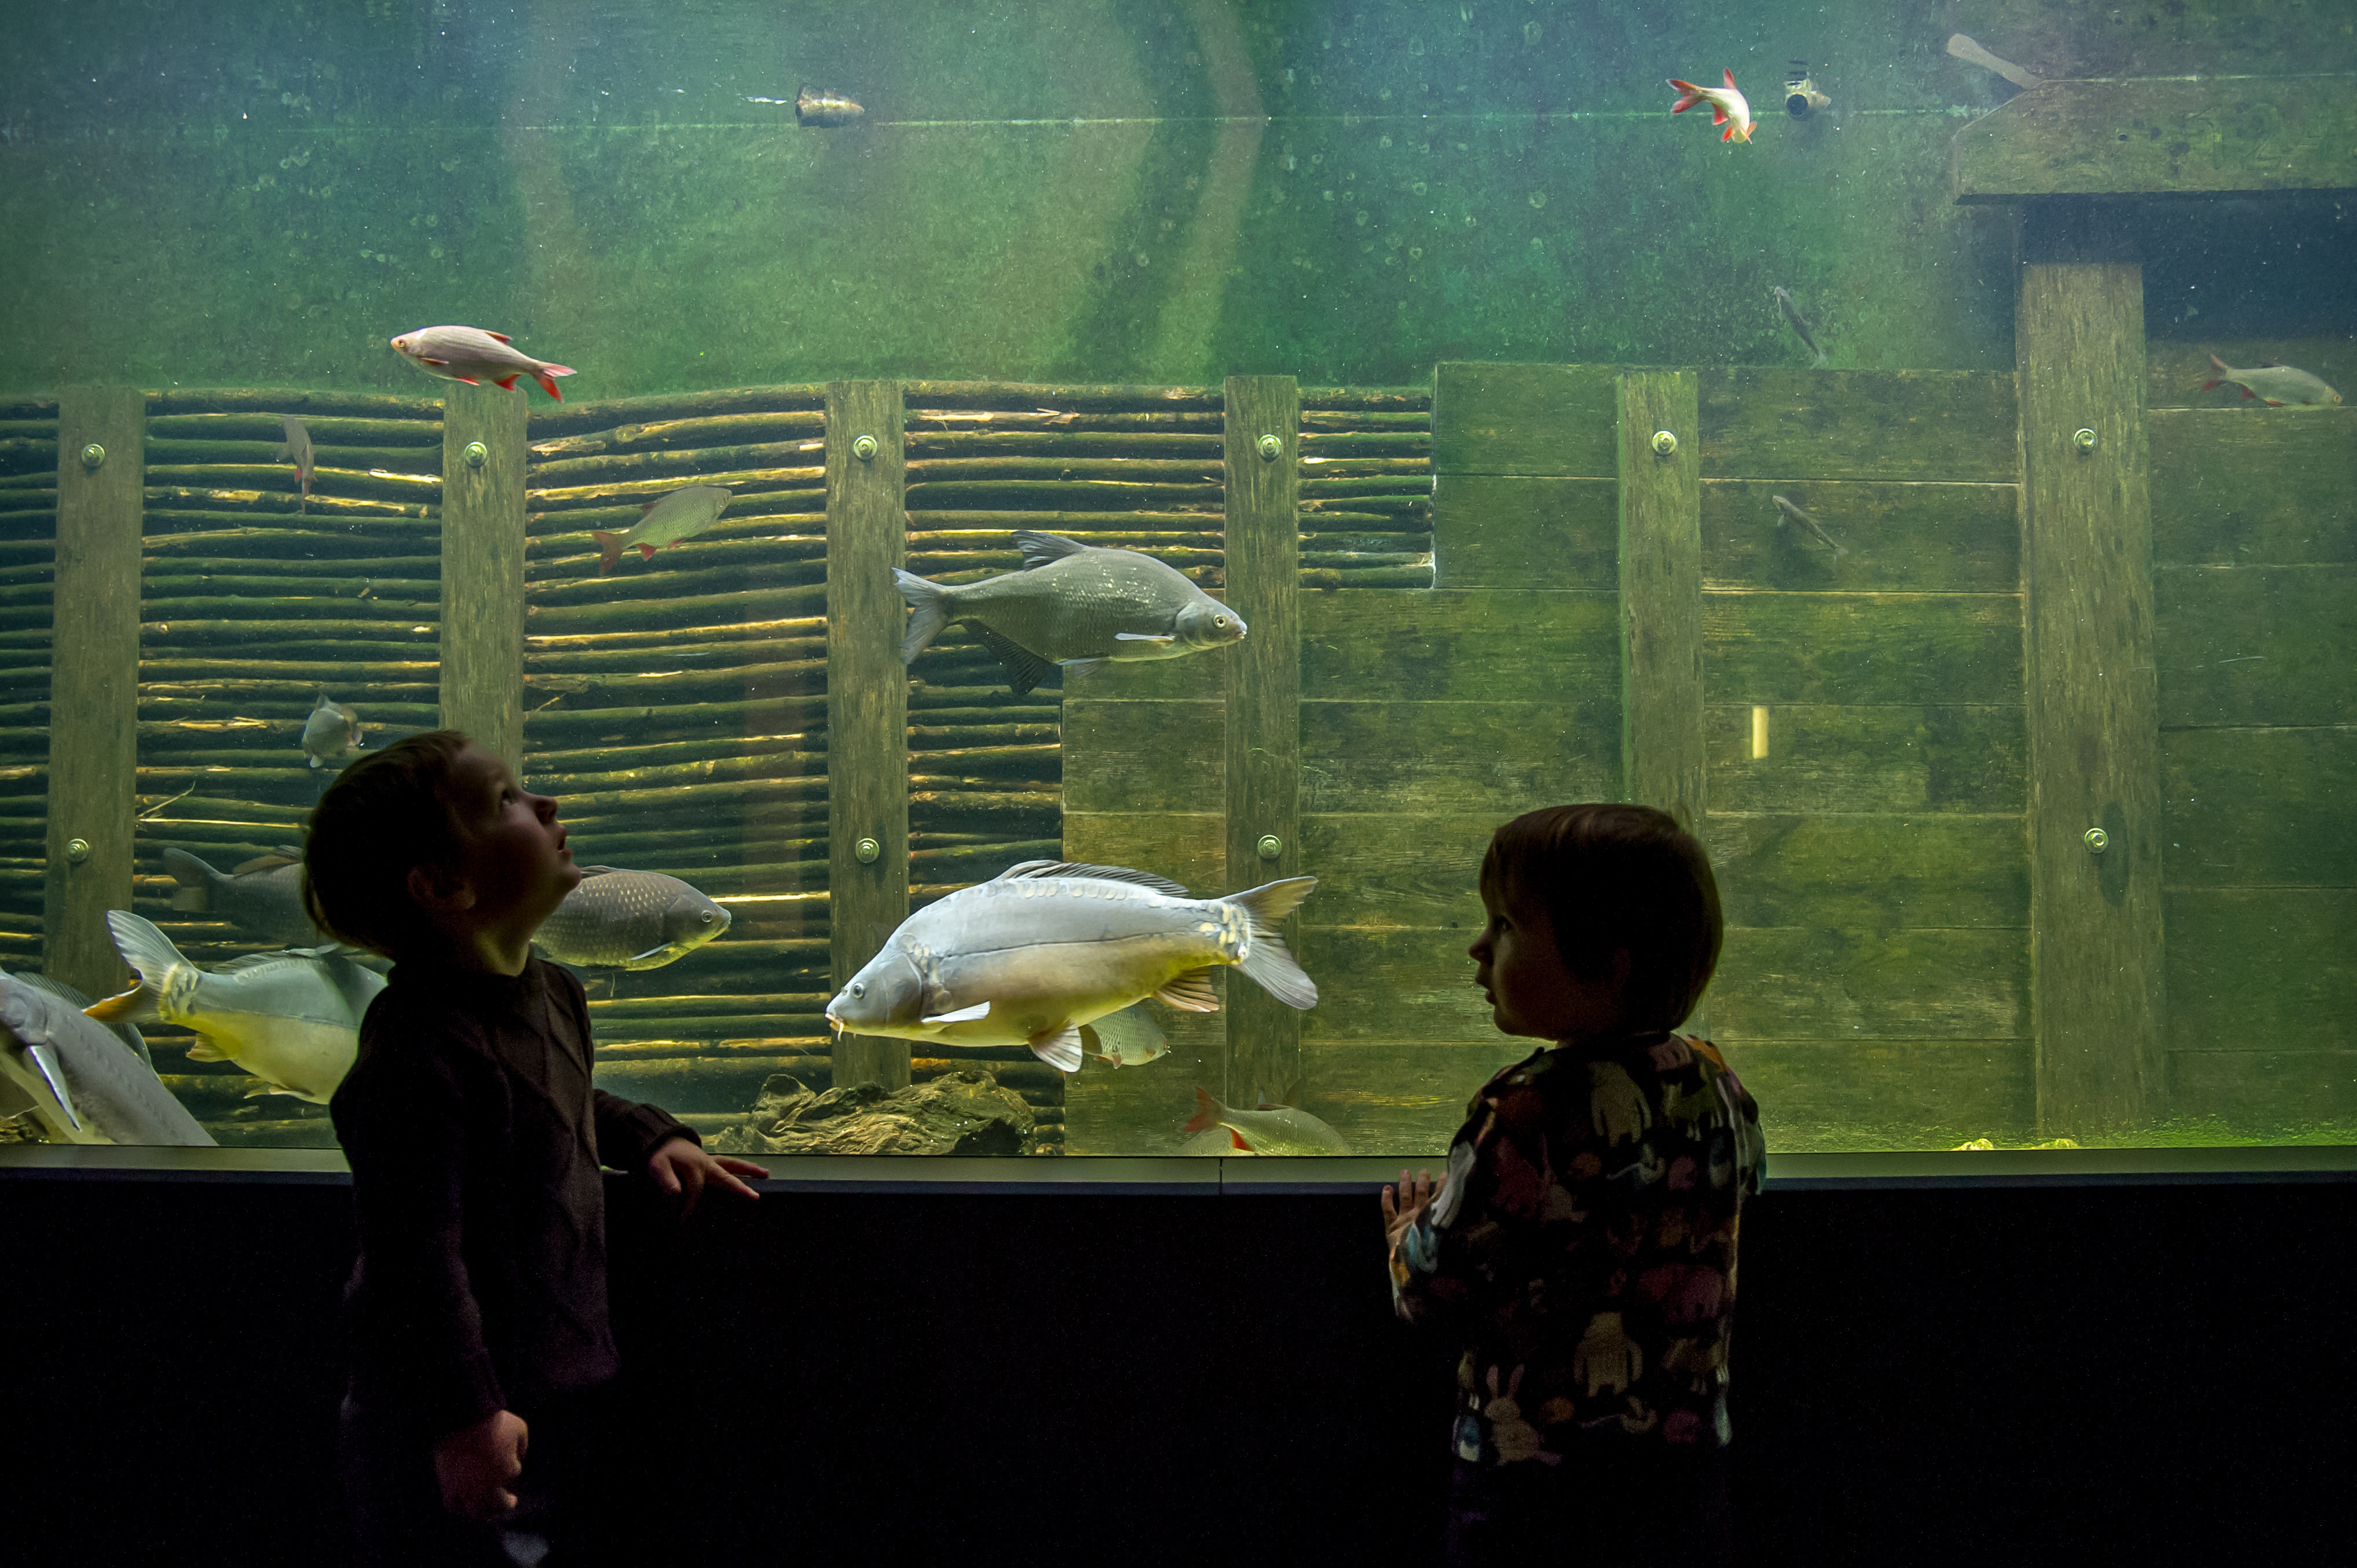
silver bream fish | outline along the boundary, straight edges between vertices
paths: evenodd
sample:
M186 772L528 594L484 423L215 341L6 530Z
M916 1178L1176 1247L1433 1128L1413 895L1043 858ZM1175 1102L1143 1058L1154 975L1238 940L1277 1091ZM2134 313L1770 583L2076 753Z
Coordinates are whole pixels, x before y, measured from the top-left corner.
M662 874L595 865L583 868L583 879L533 934L533 944L554 961L578 966L604 966L633 971L661 968L723 934L733 921L729 912L682 879Z
M347 750L360 750L364 729L357 713L348 705L332 702L323 692L317 706L306 722L300 743L311 768L317 769L343 757Z
M896 568L895 583L913 611L900 650L907 665L952 622L963 620L1006 665L1016 694L1030 692L1059 663L1072 676L1085 676L1108 663L1178 657L1241 640L1247 630L1242 618L1168 564L1134 550L1090 546L1061 536L1024 530L1012 535L1025 559L1025 570L962 585L938 585Z
M326 1104L356 1058L358 1027L368 1005L387 981L327 948L248 955L211 971L199 970L153 924L128 911L110 910L106 916L119 950L142 981L135 989L87 1008L87 1015L104 1023L161 1019L206 1036L188 1055L198 1061L228 1060L261 1080L248 1094L284 1093Z
M1222 898L1196 899L1175 882L1127 868L1034 860L1016 865L993 880L957 891L902 922L880 950L828 1004L825 1016L837 1030L961 1047L1026 1045L1040 1058L1068 1074L1082 1067L1082 1027L1152 995L1182 1011L1217 1011L1209 970L1232 964L1287 1005L1307 1010L1318 1001L1317 988L1289 954L1275 927L1315 888L1314 877L1286 879Z
M249 940L288 947L328 946L330 940L313 924L302 902L301 850L283 845L277 853L244 862L226 875L189 852L167 846L161 858L177 884L170 899L174 910L216 914L225 918Z
M315 473L315 466L312 444L303 422L296 416L280 414L285 438L275 456L275 461L292 460L297 467L301 499L298 503L298 515L306 512Z
M0 974L0 1086L16 1090L30 1106L53 1138L62 1142L208 1146L214 1142L153 1071L108 1028L87 1016L53 989L27 983L35 977Z

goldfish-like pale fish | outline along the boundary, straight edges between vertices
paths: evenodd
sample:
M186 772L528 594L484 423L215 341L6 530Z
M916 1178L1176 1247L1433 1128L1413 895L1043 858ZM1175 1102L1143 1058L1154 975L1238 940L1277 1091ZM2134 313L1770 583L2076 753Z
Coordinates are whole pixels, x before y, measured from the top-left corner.
M845 95L832 90L814 90L803 85L793 103L797 126L826 128L845 125L864 116L864 106Z
M2259 399L2270 406L2318 408L2341 405L2342 395L2311 372L2277 363L2244 370L2233 369L2212 353L2211 360L2218 373L2203 382L2199 390L2207 392L2222 383L2241 386L2244 399Z
M317 769L343 757L347 750L360 750L364 728L355 711L346 704L334 703L322 692L318 704L307 720L300 744L308 759L308 767Z
M303 422L295 416L281 414L285 440L275 455L275 461L292 460L297 467L301 499L298 504L298 515L306 511L315 473L315 466L312 444Z
M508 336L465 326L447 325L419 328L390 339L393 349L431 375L477 385L487 381L511 390L520 375L535 379L553 400L563 401L553 378L576 374L574 368L531 358L513 348Z
M1682 113L1699 102L1709 102L1714 109L1713 125L1727 125L1721 140L1749 142L1754 124L1747 100L1738 88L1730 68L1724 70L1725 87L1706 88L1677 79L1669 79L1669 84L1682 93L1673 105L1672 113Z

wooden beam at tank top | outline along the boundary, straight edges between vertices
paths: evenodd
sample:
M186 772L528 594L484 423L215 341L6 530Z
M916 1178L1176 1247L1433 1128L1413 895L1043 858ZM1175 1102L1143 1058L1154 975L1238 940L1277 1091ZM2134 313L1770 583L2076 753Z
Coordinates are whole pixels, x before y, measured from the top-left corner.
M1632 371L1620 377L1618 397L1619 529L1619 618L1622 722L1619 799L1666 810L1692 832L1704 831L1707 779L1704 734L1704 638L1699 516L1699 452L1696 380L1691 371ZM1656 451L1654 444L1664 431L1676 442L1671 452Z
M1519 813L1521 802L1508 802L1491 809L1467 811L1415 811L1385 807L1349 813L1305 812L1300 822L1304 863L1319 879L1318 888L1302 911L1304 927L1363 929L1441 928L1463 930L1469 942L1486 919L1478 887L1479 869L1491 834L1499 824Z
M2153 526L2156 567L2342 564L2357 562L2357 409L2291 410L2233 409L2159 410L2151 414Z
M1552 701L1513 703L1304 701L1299 707L1302 809L1318 812L1503 813L1509 817L1543 801L1613 798L1619 789L1619 707L1609 692L1582 694L1574 690Z
M1716 479L1849 479L2012 484L2018 481L2017 400L2013 375L1983 371L1878 371L1728 368L1699 371L1697 389L1703 476Z
M1432 510L1436 589L1615 589L1617 568L1617 481L1606 478L1450 474L1435 476Z
M2161 799L2144 351L2143 281L2128 240L2100 210L2076 204L2033 204L2023 216L2016 325L2024 497L2025 657L2040 1127L2048 1136L2118 1132L2150 1124L2165 1112ZM2108 838L2100 854L2084 839L2099 827ZM2073 433L2093 430L2093 448L2080 450Z
M2357 1024L2347 1004L2347 955L2357 949L2357 887L2170 887L2164 896L2170 937L2169 1043L2176 1052L2357 1050ZM2206 1103L2178 1085L2174 1101L2180 1113L2201 1114ZM2281 1107L2287 1120L2298 1119L2301 1108L2288 1101Z
M1708 846L1727 925L1749 927L1813 927L1858 931L1887 931L1912 926L2028 930L2029 894L2020 813L1736 813L1720 805L1712 811Z
M2035 1090L2029 1043L2021 1039L1798 1038L1755 1039L1723 1026L1716 1041L1760 1105L1769 1147L1778 1153L1951 1149L1981 1138L2014 1147L2035 1142Z
M2347 831L2349 802L2357 799L2357 726L2165 728L2159 744L2163 773L2164 886L2171 891L2198 887L2357 887L2357 839ZM2171 927L2172 954L2179 939Z
M1900 594L1713 591L1700 595L1705 667L1713 700L1824 703L1915 704L1932 703L2013 703L2022 693L2021 600L2019 594Z
M45 876L42 895L43 972L96 996L118 991L126 973L104 918L107 909L130 907L134 856L145 398L135 387L72 386L60 389L56 470L55 599L73 611L56 619L48 700L62 719L48 730ZM103 448L104 460L93 470L81 456L92 444ZM88 844L87 857L76 862L68 847L77 838Z
M1315 1087L1305 1092L1299 1108L1330 1124L1357 1155L1441 1163L1476 1091L1500 1069L1525 1057L1541 1042L1501 1035L1492 1026L1482 1039L1460 1042L1434 1042L1397 1036L1346 1043L1304 1042L1305 1079Z
M1918 928L1847 929L1811 925L1772 928L1729 927L1707 1006L1713 1026L1731 1036L1792 1038L2028 1038L2030 1029L2029 933L2026 929Z
M1066 812L1189 812L1225 807L1225 704L1217 701L1101 701L1071 697L1064 704L1062 722L1062 795Z
M1614 478L1614 424L1617 409L1616 366L1445 361L1435 368L1432 471L1437 475L1523 475L1605 478Z
M1537 591L1491 589L1310 594L1302 600L1300 686L1305 698L1347 700L1390 698L1418 702L1547 700L1569 693L1589 701L1617 696L1620 664L1619 594L1607 589Z
M440 695L443 725L466 732L515 770L522 766L522 650L524 611L523 566L526 405L522 392L453 382L443 399ZM479 469L466 461L467 447L479 441L488 455Z
M1297 819L1302 751L1299 584L1298 459L1299 390L1290 376L1236 376L1225 381L1225 598L1250 628L1243 642L1222 650L1227 693L1224 790L1228 882L1235 891L1302 872ZM1297 1076L1298 1014L1248 983L1228 991L1228 1085L1240 1097L1275 1089ZM1281 446L1275 460L1264 459L1256 446L1265 435L1275 435ZM1282 847L1276 857L1264 858L1255 846L1264 836L1274 836ZM1299 918L1288 916L1279 929L1290 940Z
M2242 77L2205 80L2050 81L2025 91L1957 132L1952 149L1952 188L1960 203L2054 197L2233 195L2357 188L2357 76Z
M2307 6L2285 6L2268 0L2174 0L2169 5L2126 14L2094 0L1949 0L1945 26L1969 35L1996 55L2042 78L2135 78L2201 74L2204 78L2280 70L2285 61L2298 59L2305 70L2357 71L2357 37L2343 29L2319 27L2318 14Z
M897 650L907 617L891 574L905 562L901 387L896 381L839 381L825 388L828 570L823 592L827 616L828 821L830 843L832 984L840 989L868 961L909 914L908 837L910 791L906 739L909 676ZM893 1090L909 1083L909 1041L845 1034L835 1042L834 1072L837 1083L876 1082ZM861 838L876 839L881 851L871 864L861 864L856 850ZM853 449L861 435L874 439L874 455L863 459Z
M2155 574L2153 644L2166 676L2159 693L2159 722L2170 726L2347 725L2357 722L2357 564L2179 568Z
M2019 593L2019 489L2012 484L1846 481L1706 480L1701 486L1704 590L1986 592ZM1775 506L1779 494L1807 511L1845 552L1839 554Z

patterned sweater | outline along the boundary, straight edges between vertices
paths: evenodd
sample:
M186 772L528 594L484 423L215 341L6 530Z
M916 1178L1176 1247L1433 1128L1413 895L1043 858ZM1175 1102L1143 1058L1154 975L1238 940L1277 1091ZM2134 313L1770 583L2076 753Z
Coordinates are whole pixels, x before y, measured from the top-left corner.
M1623 1041L1587 1056L1550 1047L1499 1072L1477 1094L1451 1146L1445 1182L1391 1251L1394 1307L1405 1320L1451 1329L1464 1343L1453 1447L1468 1462L1555 1464L1598 1441L1711 1450L1730 1441L1726 1402L1740 1209L1757 1190L1764 1153L1757 1106L1711 1044L1673 1034Z

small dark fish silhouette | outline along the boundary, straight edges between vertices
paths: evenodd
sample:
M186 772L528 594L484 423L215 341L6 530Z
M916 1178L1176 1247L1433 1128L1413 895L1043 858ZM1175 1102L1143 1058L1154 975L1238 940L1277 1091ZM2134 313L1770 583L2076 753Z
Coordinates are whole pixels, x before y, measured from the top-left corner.
M312 486L315 469L312 444L303 422L295 416L280 414L285 439L274 456L277 461L292 460L297 467L302 499L298 503L298 515L307 510L307 498Z
M1771 498L1783 515L1807 530L1817 540L1832 549L1836 557L1846 553L1846 548L1836 542L1809 513L1781 494Z
M853 123L864 115L863 106L847 96L831 90L814 91L803 85L800 90L794 106L797 125L812 127L836 127Z
M1791 294L1780 285L1773 288L1773 295L1781 314L1815 357L1813 368L1822 367L1827 363L1827 354L1817 346L1810 326L1799 310Z

